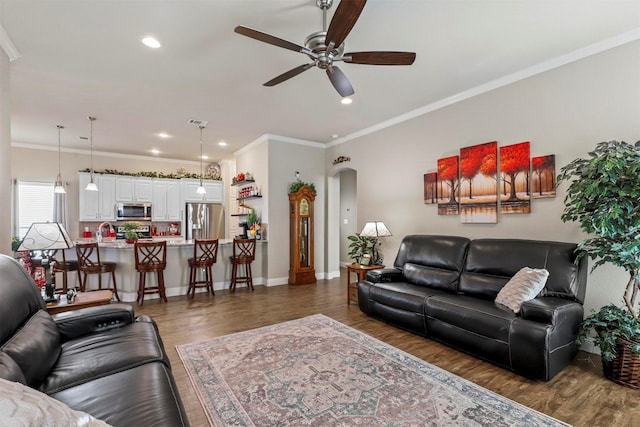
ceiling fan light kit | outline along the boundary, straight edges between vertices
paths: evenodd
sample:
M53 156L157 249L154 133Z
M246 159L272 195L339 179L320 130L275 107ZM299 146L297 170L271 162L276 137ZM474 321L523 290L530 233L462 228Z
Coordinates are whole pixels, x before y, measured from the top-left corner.
M366 3L366 0L344 0L340 2L327 29L327 10L333 5L333 0L316 0L316 5L323 11L323 30L307 36L302 46L263 32L243 26L237 26L234 31L239 34L252 38L265 43L307 55L313 62L304 64L294 68L266 82L263 86L275 86L315 66L326 71L327 76L335 89L343 98L353 95L355 92L348 78L334 63L341 61L354 64L375 65L412 65L417 55L413 52L385 51L371 51L344 53L345 46L344 41L357 21Z

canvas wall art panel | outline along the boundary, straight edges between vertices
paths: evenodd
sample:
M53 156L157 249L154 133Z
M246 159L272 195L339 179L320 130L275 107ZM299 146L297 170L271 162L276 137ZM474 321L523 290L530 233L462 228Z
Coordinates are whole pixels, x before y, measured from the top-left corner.
M555 155L532 157L532 175L531 179L532 183L532 198L551 198L556 196L556 176Z
M459 158L457 155L437 160L437 166L438 207L438 215L455 215L459 214L458 196L459 186Z
M502 214L519 214L530 213L531 209L530 184L531 165L530 154L530 142L527 141L516 144L500 147L500 209Z
M430 173L424 174L424 204L433 204L437 203L437 172Z
M498 199L497 194L498 185L497 166L497 141L461 148L459 161L460 177L459 201L460 207L460 219L462 223L497 223Z

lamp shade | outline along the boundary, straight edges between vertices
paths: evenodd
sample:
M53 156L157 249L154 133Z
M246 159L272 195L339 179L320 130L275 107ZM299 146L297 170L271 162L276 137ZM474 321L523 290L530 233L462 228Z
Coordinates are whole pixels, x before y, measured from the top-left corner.
M18 251L42 250L65 249L73 247L73 243L68 233L62 224L55 222L43 222L38 223L33 223L30 227L17 250Z
M393 236L389 230L382 221L375 221L373 222L367 222L361 231L360 236L371 237L384 237Z

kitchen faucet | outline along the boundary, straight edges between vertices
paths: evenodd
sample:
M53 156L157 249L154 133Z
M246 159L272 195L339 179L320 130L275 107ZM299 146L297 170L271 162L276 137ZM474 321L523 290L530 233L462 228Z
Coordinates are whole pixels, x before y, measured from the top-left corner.
M115 233L115 229L114 227L111 223L107 222L102 222L98 227L96 235L96 239L98 243L102 243L103 233L103 229L104 227L108 227L107 229L110 235L112 229Z

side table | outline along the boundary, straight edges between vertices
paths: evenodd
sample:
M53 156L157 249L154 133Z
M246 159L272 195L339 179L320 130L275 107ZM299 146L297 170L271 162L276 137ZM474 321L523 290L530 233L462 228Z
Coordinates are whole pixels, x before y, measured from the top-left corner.
M51 303L47 303L46 306L47 312L51 315L68 311L80 309L89 307L110 304L114 293L110 290L99 290L97 291L81 292L77 293L75 299L71 303L67 301L66 295L60 295L59 300Z
M367 265L367 266L354 263L347 266L347 301L349 305L353 299L356 303L358 300L357 285L359 281L361 281L365 279L367 271L377 269L384 268L384 265ZM357 279L355 283L351 283L350 279L351 277L351 273L356 273Z

